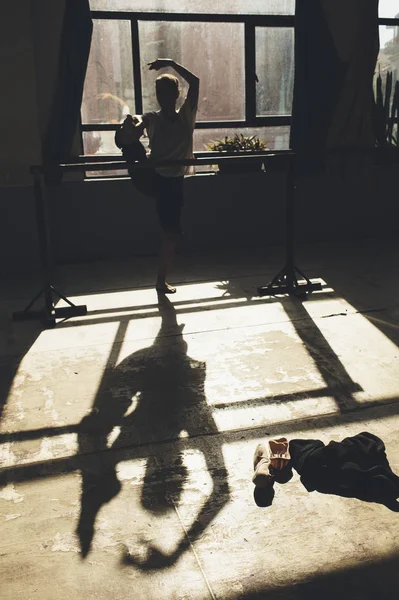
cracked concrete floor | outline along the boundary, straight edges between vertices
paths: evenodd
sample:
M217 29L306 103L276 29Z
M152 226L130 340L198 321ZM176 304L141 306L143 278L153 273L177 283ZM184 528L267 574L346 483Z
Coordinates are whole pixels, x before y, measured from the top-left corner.
M273 506L261 510L253 502L252 455L257 442L273 436L317 438L327 442L368 430L384 439L392 469L399 474L399 349L398 254L395 242L309 246L300 249L300 267L311 276L322 280L324 289L303 302L288 298L257 298L256 287L267 282L281 266L278 248L261 257L245 253L227 257L181 256L175 270L179 293L160 303L150 284L155 262L149 258L113 263L62 267L56 277L71 299L88 305L89 315L59 323L55 329L42 331L36 323L10 323L9 314L31 296L33 278L11 279L1 302L0 383L2 410L0 426L0 595L2 599L79 599L87 597L147 600L222 599L397 598L399 579L399 515L378 504L307 492L297 476L284 486L277 486Z

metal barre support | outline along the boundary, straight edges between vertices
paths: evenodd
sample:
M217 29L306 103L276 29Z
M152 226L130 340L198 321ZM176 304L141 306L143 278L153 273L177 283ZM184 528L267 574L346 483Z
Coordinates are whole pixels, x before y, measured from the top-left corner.
M286 261L285 265L272 280L269 284L258 288L258 296L270 296L286 294L290 294L301 297L306 296L306 294L322 289L321 283L312 282L299 268L295 266L294 253L295 217L295 176L294 155L288 159L288 167L286 177L286 215L285 238ZM299 282L298 275L306 282L304 283Z
M34 177L34 190L41 259L44 277L44 285L23 311L14 312L12 316L14 320L38 319L43 321L46 327L54 327L57 319L87 315L87 305L76 306L51 284L52 263L47 208L45 193L44 174L56 170L63 172L101 170L111 170L126 169L126 161L118 158L114 160L83 162L88 157L82 157L74 162L57 164L49 167L41 165L34 166L30 169ZM261 159L265 160L274 156L286 157L288 164L286 180L286 234L285 238L286 258L286 264L267 286L258 288L258 295L263 296L270 296L280 294L293 294L300 295L321 289L321 284L313 282L301 271L294 265L294 202L295 190L294 153L289 150L239 153L229 154L209 152L192 159L176 161L164 161L160 162L144 161L132 163L128 166L138 169L146 169L158 166L185 165L203 165L218 164L238 159L242 162L249 162ZM43 296L46 305L40 310L31 310L32 306ZM67 307L55 308L53 296L64 300L68 305ZM297 275L306 280L304 284L299 283Z
M76 316L87 315L87 307L84 305L77 306L51 284L52 268L52 260L47 208L43 175L39 169L34 169L34 192L36 208L36 216L40 250L40 256L43 269L43 287L33 298L23 311L17 311L12 314L12 319L16 321L29 320L41 320L46 328L51 328L55 326L57 318L60 319ZM69 306L56 308L54 304L54 296L64 300ZM44 300L44 307L39 310L30 310L34 305L42 296Z

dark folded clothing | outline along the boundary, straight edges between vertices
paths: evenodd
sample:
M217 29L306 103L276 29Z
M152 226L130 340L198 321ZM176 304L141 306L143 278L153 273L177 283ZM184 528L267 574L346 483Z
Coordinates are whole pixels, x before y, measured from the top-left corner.
M289 446L293 468L301 475L301 481L308 491L316 490L323 493L329 493L349 497L355 497L363 500L390 503L396 500L399 496L399 477L392 472L386 456L384 443L380 438L368 432L364 432L355 436L346 438L341 442L331 442L326 446L319 440L292 440Z

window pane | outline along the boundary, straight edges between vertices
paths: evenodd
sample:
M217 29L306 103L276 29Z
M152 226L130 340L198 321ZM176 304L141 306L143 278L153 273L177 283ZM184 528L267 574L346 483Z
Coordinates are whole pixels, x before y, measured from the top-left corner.
M382 18L396 18L399 14L399 5L398 0L379 0L379 16Z
M134 111L134 97L131 40L130 21L94 20L92 42L84 89L82 108L82 123L119 123L125 115Z
M121 154L120 149L115 145L114 141L115 131L91 131L89 132L83 132L83 146L84 154L91 155L96 155Z
M385 98L386 77L388 72L392 72L393 78L393 88L391 98L391 107L394 94L395 83L399 78L399 27L393 28L382 26L380 28L380 51L375 76L375 80L380 73L382 77L382 83L384 98ZM395 137L398 135L398 124L394 125L393 133Z
M256 87L256 107L258 116L283 115L291 114L294 77L294 30L290 28L274 28L256 27L256 72L258 80Z
M239 23L201 23L179 22L153 22L141 21L139 25L144 111L156 110L159 108L155 96L155 79L162 72L175 72L169 69L156 72L148 69L147 63L159 57L171 57L200 77L200 94L197 121L228 120L240 120L245 118L245 93L244 26ZM181 100L186 96L188 86L181 80L182 87Z
M394 81L399 80L399 27L390 27L380 26L380 50L377 67L377 75L380 70L382 75L386 74L387 71L392 71Z
M157 12L201 13L234 14L268 14L293 15L295 10L295 0L229 0L228 2L225 0L171 0L90 0L90 5L92 10L103 10L116 11L121 10Z
M89 132L83 132L83 151L85 155L108 155L115 154L115 161L122 157L120 150L114 145L114 131L91 131ZM128 174L127 170L110 170L108 171L87 171L85 174L86 178L107 177L114 177L127 176Z
M114 141L115 131L85 131L83 134L83 144L84 154L91 155L113 155L111 154L121 155L121 150L115 145ZM148 137L144 136L140 138L140 140L144 147L148 150L149 142Z

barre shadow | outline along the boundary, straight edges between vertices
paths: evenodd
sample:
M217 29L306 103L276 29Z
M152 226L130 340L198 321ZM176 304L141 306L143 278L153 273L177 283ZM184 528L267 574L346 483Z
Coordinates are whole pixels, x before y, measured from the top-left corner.
M282 304L287 315L290 319L298 336L302 341L309 355L313 360L328 389L335 401L340 411L353 410L358 404L353 394L362 390L361 386L352 380L338 356L328 342L321 331L305 309L300 299L296 298L292 298L282 303Z
M187 353L187 344L183 337L183 325L178 325L174 307L167 298L159 296L159 311L162 319L160 329L152 345L133 353L115 366L110 366L106 369L90 414L81 421L78 434L79 452L83 454L82 469L81 511L77 529L83 558L89 554L95 534L95 522L100 509L117 495L122 488L117 476L118 450L124 449L124 461L129 457L126 449L153 444L151 452L146 458L146 470L142 484L141 505L155 516L177 507L188 474L177 439L182 432L188 439L206 434L214 434L218 431L205 395L206 363L190 358ZM173 552L167 554L149 545L144 559L139 559L126 552L121 560L143 570L163 568L172 564L189 548L191 543L203 532L228 500L229 494L227 474L220 440L216 434L211 445L193 439L189 447L198 447L203 453L208 471L212 479L213 489L190 528L182 534ZM111 432L114 438L115 431L120 432L110 446L109 439ZM163 443L175 440L174 444Z
M352 379L337 355L303 305L300 298L291 296L280 301L297 334L316 366L326 385L325 392L332 396L341 411L352 410L359 406L353 393L362 391L361 386ZM233 298L246 297L248 301L251 297L251 290L244 290L235 281L227 281L220 287L225 290L225 294ZM296 399L293 393L290 399ZM306 397L313 395L309 393Z
M351 278L344 272L333 270L328 274L329 281L336 291L353 307L358 311L388 339L399 347L399 313L397 300L399 289L396 273L398 262L398 255L396 247L394 252L387 254L383 254L379 257L381 261L381 268L373 273L368 273L366 260L362 263L356 276Z

